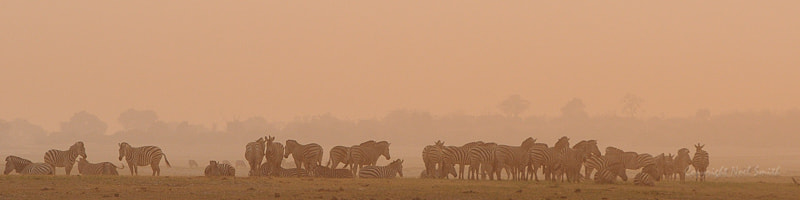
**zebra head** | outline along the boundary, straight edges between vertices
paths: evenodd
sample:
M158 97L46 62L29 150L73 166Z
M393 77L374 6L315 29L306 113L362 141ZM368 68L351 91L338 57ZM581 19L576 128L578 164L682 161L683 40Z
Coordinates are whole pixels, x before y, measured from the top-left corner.
M125 156L128 152L131 147L128 143L124 142L120 143L119 144L119 158L117 158L121 161Z
M704 150L701 149L705 146L703 145L702 145L699 143L693 146L696 148L696 152L700 152Z
M299 146L299 143L297 141L293 140L287 140L286 143L284 155L284 158L288 158L292 153L294 149L298 146Z
M554 146L557 149L569 148L569 138L565 136L563 136L558 140Z
M532 138L533 137L529 137L527 138L521 143L521 147L529 147L533 146L534 143L535 145L536 139Z
M386 141L380 141L382 142L378 142L377 144L381 150L381 154L379 154L383 156L387 159L385 160L390 160L391 158L389 151L389 149L390 143L389 143Z
M5 167L3 173L4 175L8 175L11 171L15 170L16 168L15 164L12 162L8 161L8 159L6 159L7 163L6 161ZM19 173L19 170L18 171Z
M404 161L399 159L395 161L390 164L391 165L395 165L397 170L397 174L398 173L400 177L403 177L403 172L402 168L403 168L402 164Z
M78 141L70 147L70 151L77 151L79 155L83 157L83 158L87 158L87 156L85 150L84 144L82 141Z

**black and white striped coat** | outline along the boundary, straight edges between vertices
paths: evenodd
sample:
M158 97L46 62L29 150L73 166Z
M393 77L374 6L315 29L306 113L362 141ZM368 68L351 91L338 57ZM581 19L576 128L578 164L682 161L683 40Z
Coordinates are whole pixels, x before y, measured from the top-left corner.
M613 183L616 179L617 176L622 177L623 181L627 181L627 177L624 166L620 163L611 164L607 162L606 157L592 154L586 160L585 164L587 167L591 167L598 170L598 172L594 174L594 179L596 183Z
M146 166L150 165L152 169L152 175L156 176L160 175L160 169L159 164L162 156L167 164L170 168L171 166L166 156L159 147L153 146L132 147L129 143L124 142L119 144L119 158L120 162L124 157L128 164L132 175L138 175L138 166Z
M403 160L397 160L394 161L386 166L366 166L360 170L358 174L360 178L395 178L399 174L400 177L403 177L402 167Z
M270 166L274 168L280 167L281 163L283 162L284 156L284 147L281 143L277 142L274 142L274 137L270 136L267 140L266 147L266 162L263 163L270 163ZM265 164L262 164L262 165L261 169L264 165Z
M673 170L677 173L679 178L680 178L681 183L685 181L685 175L688 168L692 163L692 159L689 154L689 150L685 148L680 148L682 149L679 149L675 158L673 161Z
M634 185L651 186L655 186L655 182L653 177L648 173L642 172L638 172L634 178Z
M235 168L229 164L219 163L217 161L209 161L209 165L205 168L204 173L205 176L235 176Z
M371 140L360 144L352 146L350 148L351 170L355 175L362 166L375 166L380 156L384 156L387 160L391 158L389 151L389 143L385 141L376 142Z
M518 146L499 145L495 148L494 155L495 157L494 172L498 180L500 179L501 170L505 169L509 179L517 180L523 178L521 173L526 167L530 162L530 158L529 151L531 147L535 144L536 140L530 137L525 140Z
M428 173L428 176L433 176L439 178L444 178L437 176L442 174L441 173L437 174L431 173L437 170L437 165L441 166L443 155L444 142L440 141L436 141L434 145L428 145L423 148L422 155L423 160L425 167L424 171Z
M266 138L259 137L256 141L246 144L245 157L250 167L250 174L254 174L253 171L257 171L263 161L265 157L266 147L265 148Z
M315 163L321 166L323 153L323 149L319 144L313 143L303 145L294 140L287 140L286 143L284 155L284 158L288 158L289 155L292 155L296 166L296 168L303 168L308 169L311 164Z
M34 163L27 165L21 172L21 174L26 175L54 175L54 171L55 169L52 165L45 163Z
M113 164L109 162L93 163L88 162L85 158L80 158L78 162L78 172L83 175L119 175L117 169L124 169L124 165L120 168Z
M697 144L696 146L695 144L696 151L693 158L691 163L694 168L696 172L696 181L705 181L705 175L707 168L709 165L709 153L702 149L705 145Z
M67 175L70 175L71 171L78 156L87 157L85 151L84 142L79 141L70 146L68 150L64 151L53 149L50 150L45 153L44 158L45 163L49 164L54 167L64 167Z
M14 156L7 156L5 159L6 162L4 171L4 175L7 175L13 171L15 171L18 173L22 173L23 169L32 163L31 161L20 157Z
M334 169L338 167L339 163L343 163L345 168L349 165L351 164L350 153L350 149L349 147L341 146L334 146L329 152L329 161L327 164L328 167L334 168ZM352 172L351 175L352 177Z
M497 146L497 143L485 143L474 147L469 150L469 157L470 163L468 177L470 179L478 179L478 175L481 175L481 179L485 180L488 173L493 180L493 176L491 176L494 170L494 151Z

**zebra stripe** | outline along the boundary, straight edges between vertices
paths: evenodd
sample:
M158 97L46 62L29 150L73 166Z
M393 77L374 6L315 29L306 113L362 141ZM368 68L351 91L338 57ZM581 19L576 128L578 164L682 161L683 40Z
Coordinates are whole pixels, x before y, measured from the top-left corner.
M6 162L4 171L4 175L8 175L11 171L15 171L18 173L22 173L22 172L24 168L32 163L31 161L20 157L14 156L7 156L5 160Z
M470 165L469 153L470 149L467 147L447 146L443 148L443 166L452 165L459 165L459 171L457 178L462 179L464 178L464 174L465 165Z
M54 167L64 167L67 175L70 175L70 173L78 156L87 157L85 151L84 142L79 141L70 146L69 150L64 151L53 149L50 150L45 153L44 158L45 163L52 165Z
M34 163L27 165L21 172L21 174L26 175L54 175L55 168L51 165L46 163Z
M681 148L680 150L679 148L677 155L674 160L673 163L674 169L673 169L677 174L680 179L681 183L685 181L685 174L692 162L692 160L689 154L689 150L685 148Z
M349 165L351 164L350 153L350 149L349 147L341 146L334 146L329 152L329 161L327 165L327 166L332 168L334 169L338 167L339 163L343 163L345 168ZM352 172L351 175L352 177Z
M651 186L655 186L654 178L649 174L644 172L637 173L633 181L634 183L634 185Z
M304 145L299 144L296 140L287 140L284 154L284 158L288 158L289 155L292 155L296 166L296 168L302 168L309 169L309 166L314 163L319 164L322 162L323 150L321 146L315 143L312 143Z
M124 169L124 165L120 168L113 164L109 162L93 163L88 162L85 158L80 158L78 162L78 172L82 175L119 175L117 169Z
M481 145L474 147L469 150L469 158L470 162L468 178L472 180L474 179L478 179L478 175L481 174L481 179L486 180L487 171L491 175L493 171L494 151L498 144L492 143L486 143Z
M627 176L625 172L625 169L621 163L612 164L608 162L606 157L592 154L587 158L585 163L587 167L591 167L599 171L594 174L594 179L596 183L613 183L616 179L617 176L621 177L623 181L627 181Z
M350 170L346 169L335 169L324 166L316 165L312 165L312 170L311 170L314 177L329 178L353 178L353 175Z
M437 165L441 165L442 160L443 156L443 148L444 142L436 141L434 145L429 145L424 148L422 154L423 161L425 165L425 172L428 172L428 176L440 175L441 174L430 173L436 171ZM442 178L443 177L435 176L438 178Z
M691 163L697 173L695 173L696 181L705 181L705 179L706 175L705 175L707 168L709 164L709 153L702 149L705 146L698 143L695 147L696 148L696 152L693 159Z
M525 170L519 170L524 168L529 164L530 160L529 152L530 148L534 145L536 140L530 137L524 140L520 146L516 146L498 145L494 152L495 160L495 167L494 172L498 180L501 180L500 174L502 169L505 169L507 175L509 179L518 180L522 178L519 172Z
M366 166L360 170L358 174L360 178L394 178L398 173L400 177L403 177L402 166L403 161L398 159L394 161L386 166Z
M357 174L359 169L363 166L373 166L376 164L379 157L383 156L390 160L389 149L389 143L385 141L377 142L371 140L361 144L350 147L350 158L352 163L351 168L352 174Z
M284 147L281 143L277 142L274 142L274 137L270 136L267 140L266 147L266 160L265 164L270 163L271 168L275 168L280 167L280 166L283 161ZM264 164L262 164L263 168Z
M297 168L285 169L283 168L279 165L276 167L273 165L266 163L265 162L260 169L262 177L263 176L288 177L308 177L309 175L307 171L301 168Z
M190 168L194 168L199 167L198 163L194 160L190 160L189 159L188 164Z
M550 158L546 155L544 155L545 151L549 148L547 144L543 143L535 143L529 150L528 154L530 161L527 172L529 175L525 179L534 179L539 182L538 175L539 168L543 168L544 171L545 164L545 160ZM536 156L533 155L536 154Z
M569 137L563 136L555 143L553 151L552 158L557 163L555 168L550 170L550 176L554 176L549 180L558 180L563 182L564 175L566 170L564 164L566 153L569 148Z
M235 168L232 166L228 164L224 164L224 163L220 164L216 161L211 160L213 161L209 161L209 165L205 168L204 173L205 176L235 176Z
M159 164L162 157L163 157L168 167L172 167L171 166L166 156L159 147L154 146L150 146L134 147L129 144L125 142L119 143L119 158L120 162L124 157L130 168L131 175L138 175L138 166L146 166L150 165L152 169L152 176L160 176L160 169Z
M256 141L247 143L246 146L245 157L250 167L250 171L249 174L252 175L256 173L252 173L258 170L265 157L266 147L266 139L260 136Z
M589 154L598 155L598 156L602 156L602 155L597 145L597 141L595 140L584 140L579 142L572 148L577 147L582 148L586 152ZM584 177L588 178L591 177L591 174L595 168L585 167ZM588 159L588 154L587 157ZM585 162L584 165L585 166Z
M638 154L636 158L636 163L637 169L640 168L644 168L650 166L655 166L656 164L656 162L654 158L649 154L645 154Z
M541 163L543 167L543 173L545 176L545 180L555 180L554 176L557 171L561 170L561 163L559 159L560 155L560 151L558 151L554 146L549 148L533 148L529 151L530 153L531 162Z

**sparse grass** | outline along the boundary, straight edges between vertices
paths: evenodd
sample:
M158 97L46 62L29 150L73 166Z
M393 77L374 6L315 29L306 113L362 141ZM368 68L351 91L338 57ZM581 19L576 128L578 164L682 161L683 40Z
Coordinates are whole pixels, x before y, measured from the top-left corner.
M138 199L800 199L800 188L792 183L790 177L763 177L719 179L703 183L688 181L684 184L673 182L659 182L656 187L633 186L630 182L611 185L599 185L591 183L572 184L539 182L500 181L433 180L410 178L402 178L387 180L296 178L255 178L239 177L235 178L177 177L124 176L114 177L79 176L27 176L12 175L0 177L0 199L101 199L105 198Z

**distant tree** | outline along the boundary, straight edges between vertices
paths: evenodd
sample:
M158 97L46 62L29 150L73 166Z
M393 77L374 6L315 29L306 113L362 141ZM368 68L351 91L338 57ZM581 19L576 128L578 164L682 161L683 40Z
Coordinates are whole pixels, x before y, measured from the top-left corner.
M622 102L623 106L622 111L622 113L632 118L636 118L635 117L643 112L642 108L642 104L645 103L643 99L633 94L628 93L623 97Z
M499 104L498 107L503 113L510 117L517 117L528 109L530 105L529 101L521 98L520 95L515 94L510 96Z
M121 123L124 129L130 131L130 130L145 131L155 124L158 120L158 116L154 111L150 110L140 110L130 109L120 114L119 119L118 117L118 122Z
M106 123L99 119L96 115L89 113L85 111L82 111L75 114L71 117L69 121L60 123L61 133L70 136L97 136L104 135L108 127Z
M41 143L48 134L41 126L33 124L23 119L16 119L12 121L4 121L0 120L0 138L0 142L3 146L7 146L28 145Z
M698 109L695 115L696 119L703 120L710 120L711 116L711 114L709 110L707 109Z
M562 117L570 119L584 119L588 118L588 114L585 110L585 106L581 99L577 98L573 98L573 99L569 101L566 105L561 108L562 116Z

